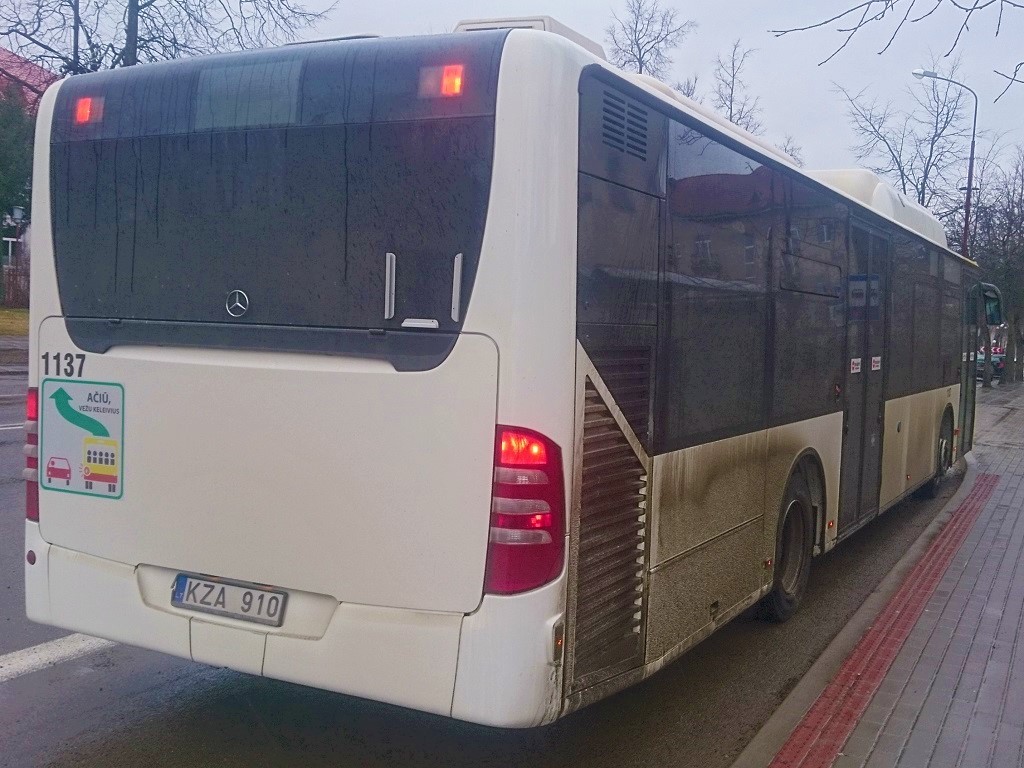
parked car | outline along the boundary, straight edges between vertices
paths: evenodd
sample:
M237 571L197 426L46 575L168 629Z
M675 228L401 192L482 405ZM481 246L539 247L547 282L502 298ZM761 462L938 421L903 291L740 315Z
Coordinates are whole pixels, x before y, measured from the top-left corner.
M991 357L992 371L992 379L1001 379L1005 366L1005 354L1001 353L993 353ZM979 352L976 359L976 374L978 379L983 378L983 374L985 362L985 357L983 352Z

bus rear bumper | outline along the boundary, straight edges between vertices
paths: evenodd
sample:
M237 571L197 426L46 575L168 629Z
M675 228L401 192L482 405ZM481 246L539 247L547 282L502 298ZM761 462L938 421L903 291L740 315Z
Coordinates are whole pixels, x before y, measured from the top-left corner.
M26 548L35 554L34 564L25 563L26 612L30 620L213 665L499 727L528 727L556 720L561 709L560 660L554 658L551 639L561 613L564 578L529 594L513 597L486 596L477 611L469 616L337 603L321 637L304 637L240 627L229 619L184 614L180 609L155 607L139 568L49 544L41 538L38 524L26 522ZM168 599L173 578L166 580Z

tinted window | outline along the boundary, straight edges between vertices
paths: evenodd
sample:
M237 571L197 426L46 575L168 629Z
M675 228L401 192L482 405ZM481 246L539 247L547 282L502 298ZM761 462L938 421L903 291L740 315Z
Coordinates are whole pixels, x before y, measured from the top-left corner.
M824 195L803 184L787 181L782 184L785 202L784 217L779 230L787 236L779 238L781 252L777 261L777 289L775 293L775 320L774 383L772 403L772 423L782 423L796 421L834 411L841 407L835 388L842 384L844 375L843 352L846 333L846 309L843 301L846 263L845 228L846 211Z
M52 142L185 133L197 130L279 125L320 125L493 115L497 74L505 31L418 37L339 41L196 58L112 70L74 77L62 84L56 100ZM424 74L448 65L462 66L458 93L450 96L423 90ZM76 102L81 98L102 98L102 119L81 124L75 123Z
M447 49L441 39L328 44L204 59L73 78L58 93L64 129L55 128L51 173L57 273L65 315L338 328L400 328L407 320L449 331L458 328L468 306L483 236L493 151L493 116L457 117L460 113L493 112L497 58L504 35L462 35ZM464 90L457 99L419 97L420 70L452 57L464 62ZM77 94L107 92L103 123L79 134L66 121ZM231 319L225 311L225 296L234 289L245 290L251 303L243 318ZM393 317L385 316L386 253L395 253ZM339 110L324 112L325 83L330 83ZM372 113L387 118L430 118L367 123ZM408 89L418 106L401 103ZM453 314L451 302L458 292L461 307ZM349 113L358 120L339 124Z
M915 282L914 287L914 340L913 389L918 392L936 388L941 384L941 373L939 353L940 328L939 296L935 286Z
M940 326L941 298L939 284L939 255L935 250L919 244L911 250L911 275L914 285L914 343L913 389L918 392L936 388L941 385L942 372L939 352L940 346Z
M655 324L657 320L658 242L659 199L581 173L579 181L578 282L578 322L601 323Z
M963 330L962 317L963 305L961 289L962 265L957 259L951 256L944 256L942 266L942 305L940 354L942 369L942 384L955 384L960 382L963 346Z
M888 364L886 370L887 394L889 398L900 397L913 392L914 348L914 280L911 267L916 244L904 235L898 235L895 241L894 255L890 285Z
M765 420L764 381L770 231L777 204L773 189L774 175L769 168L679 123L670 122L668 177L669 246L664 263L665 310L662 318L655 426L659 453L759 428Z
M580 109L578 210L577 335L583 347L614 400L645 449L651 452L651 410L656 352L656 325L658 321L659 264L662 198L664 194L665 117L615 87L596 78L584 77L580 84Z
M287 125L297 122L299 103L299 81L303 62L297 57L290 60L272 61L253 61L236 64L223 64L204 68L199 74L195 102L194 128L202 130L259 126Z
M960 375L962 360L962 327L961 320L962 302L958 286L952 286L947 284L943 292L941 340L940 352L942 371L942 384L955 384L960 382Z

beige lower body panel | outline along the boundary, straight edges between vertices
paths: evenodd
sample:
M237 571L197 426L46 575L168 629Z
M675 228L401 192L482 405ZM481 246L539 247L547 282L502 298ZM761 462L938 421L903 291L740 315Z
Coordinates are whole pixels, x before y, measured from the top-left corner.
M820 468L822 551L835 543L842 436L842 413L835 413L652 457L637 453L649 464L651 499L647 517L649 549L645 579L644 663L580 690L567 691L564 713L595 701L655 673L760 599L772 586L777 520L787 482L801 459L809 455ZM607 401L610 396L602 385L600 395ZM588 364L587 375L596 376ZM617 420L628 434L623 419Z
M802 457L811 457L820 469L821 495L819 527L823 534L823 551L835 546L842 439L842 414L838 412L654 457L653 467L652 564L648 577L647 666L653 671L685 651L763 596L772 585L778 520L788 480Z
M890 506L931 477L936 467L938 435L943 415L947 408L952 412L954 430L960 429L959 414L960 384L956 384L887 401L885 405L880 500L880 510Z
M670 654L682 643L707 628L713 628L730 609L744 602L760 588L760 575L756 563L761 545L762 527L760 518L750 521L687 553L653 569L649 577L649 596L647 646L647 660L654 661Z

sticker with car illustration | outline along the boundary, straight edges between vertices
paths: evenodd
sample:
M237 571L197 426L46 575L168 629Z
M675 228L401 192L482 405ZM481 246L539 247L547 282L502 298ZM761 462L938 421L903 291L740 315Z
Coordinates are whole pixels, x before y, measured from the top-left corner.
M39 450L41 473L40 488L110 498L119 498L123 495L124 391L122 385L115 383L57 379L45 379L40 389L40 441Z

